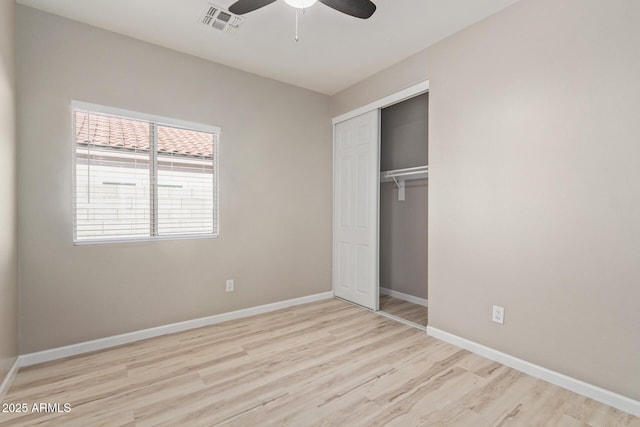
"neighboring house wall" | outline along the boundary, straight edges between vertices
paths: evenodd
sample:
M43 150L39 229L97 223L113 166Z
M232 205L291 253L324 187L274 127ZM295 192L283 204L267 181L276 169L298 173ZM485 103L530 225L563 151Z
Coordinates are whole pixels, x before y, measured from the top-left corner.
M18 353L18 274L17 223L16 164L17 160L16 151L15 112L16 108L15 57L15 2L10 0L0 0L0 385L15 361Z
M149 171L146 166L140 169L128 168L121 166L90 165L78 162L76 169L76 184L77 240L88 239L96 239L96 234L103 238L125 234L130 235L138 234L137 238L149 238L149 224L147 219L150 215L149 188ZM158 198L160 206L158 210L158 230L160 235L181 234L194 233L194 228L212 233L213 219L213 176L210 160L202 163L204 167L208 165L209 169L204 173L195 173L176 170L158 170ZM104 209L99 205L109 203L109 209ZM163 182L179 183L173 184L163 186ZM131 221L132 217L140 218L140 221ZM126 170L123 177L122 168ZM202 206L207 205L206 211ZM98 209L91 209L97 205Z
M598 0L525 0L332 97L335 116L426 78L430 79L429 216L429 325L637 400L640 396L640 220L640 119L640 25L640 1L616 0L604 3ZM492 303L506 307L503 327L490 321Z
M26 353L122 333L313 294L331 290L331 212L332 170L330 97L301 89L29 8L18 6L18 72L20 155L21 263L21 352ZM220 238L72 246L71 164L72 138L70 103L72 99L221 127L220 156ZM235 293L225 293L225 279L235 279Z
M405 201L399 201L397 187L394 182L380 183L380 286L388 289L427 299L427 211L428 181L425 179L405 181ZM381 171L427 165L428 159L428 95L424 94L382 110L381 117Z

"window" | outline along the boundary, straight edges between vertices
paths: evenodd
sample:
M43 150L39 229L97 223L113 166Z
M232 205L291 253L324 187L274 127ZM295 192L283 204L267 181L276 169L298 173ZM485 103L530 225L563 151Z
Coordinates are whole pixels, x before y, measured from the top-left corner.
M219 128L201 125L82 103L73 102L74 152L74 243L140 239L144 240L193 236L214 236L218 235L217 200L217 151Z

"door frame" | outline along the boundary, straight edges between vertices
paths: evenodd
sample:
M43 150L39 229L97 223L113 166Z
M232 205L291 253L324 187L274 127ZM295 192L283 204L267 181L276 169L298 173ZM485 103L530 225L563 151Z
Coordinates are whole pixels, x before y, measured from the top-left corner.
M335 131L335 124L345 121L373 110L385 108L429 91L429 80L425 80L387 96L333 118L332 123Z
M333 118L332 123L332 225L332 291L335 297L335 273L334 257L336 249L335 208L336 204L335 183L335 157L336 135L336 125L340 123L370 112L376 110L380 113L382 109L422 94L429 92L429 80L425 80L387 96ZM376 256L375 263L377 272L375 276L375 291L379 294L379 242L380 238L379 225L379 201L378 203L376 217L377 219L375 245ZM379 119L378 132L378 163L379 165L381 143L380 139L381 123ZM379 298L376 298L375 307L375 311L379 311ZM378 187L377 201L379 199L379 185Z

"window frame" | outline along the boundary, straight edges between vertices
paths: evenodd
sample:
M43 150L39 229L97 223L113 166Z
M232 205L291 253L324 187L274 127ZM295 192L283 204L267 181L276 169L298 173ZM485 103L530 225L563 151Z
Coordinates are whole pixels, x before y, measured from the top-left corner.
M221 137L221 127L214 126L128 110L79 101L72 100L70 108L71 125L72 175L71 197L72 203L72 240L74 246L117 243L142 242L195 239L215 239L219 237L220 212L219 205L220 194L219 189L219 148ZM75 132L75 115L76 111L116 116L132 120L146 121L152 123L156 129L155 134L157 134L157 126L165 126L187 130L214 134L213 153L213 184L214 208L213 225L214 233L208 234L180 234L160 236L130 237L132 238L122 237L77 240L76 183L76 168L77 162L76 158L77 144ZM153 150L150 149L150 161L157 162L157 141L153 141ZM157 191L157 181L153 185ZM151 215L157 215L156 211Z

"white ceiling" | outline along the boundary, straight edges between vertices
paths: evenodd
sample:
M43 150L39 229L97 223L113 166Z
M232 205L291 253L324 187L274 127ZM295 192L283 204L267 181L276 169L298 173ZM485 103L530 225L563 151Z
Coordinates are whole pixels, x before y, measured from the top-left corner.
M319 3L309 8L300 20L300 42L295 42L295 10L281 0L244 16L245 20L237 32L230 34L209 28L200 23L200 18L209 0L17 0L21 4L36 8L105 29L260 75L326 94L332 95L349 86L516 2L518 0L374 0L378 10L369 20L363 20L347 16ZM227 9L235 0L210 0L215 4Z

